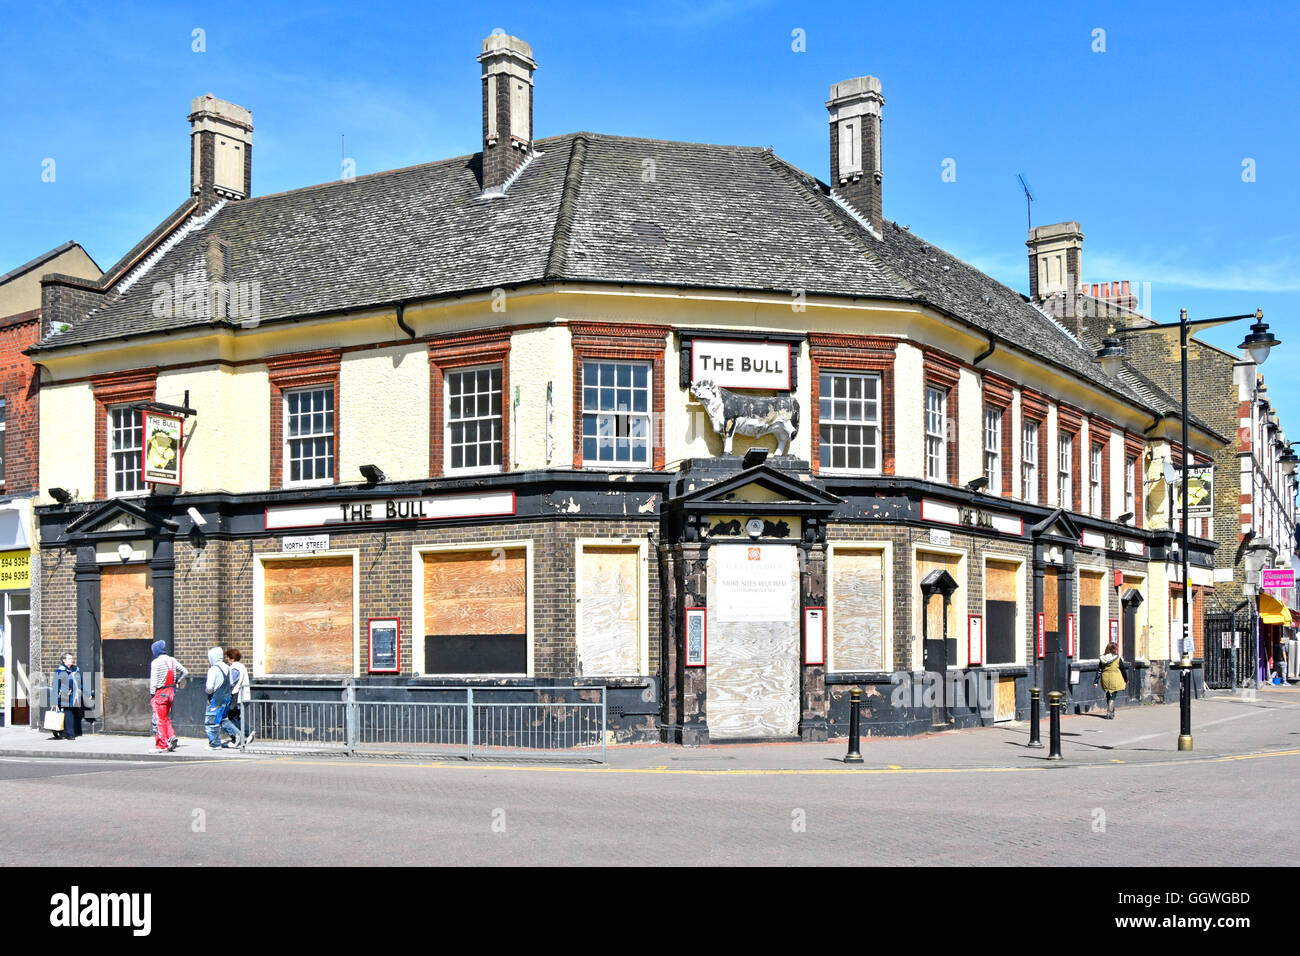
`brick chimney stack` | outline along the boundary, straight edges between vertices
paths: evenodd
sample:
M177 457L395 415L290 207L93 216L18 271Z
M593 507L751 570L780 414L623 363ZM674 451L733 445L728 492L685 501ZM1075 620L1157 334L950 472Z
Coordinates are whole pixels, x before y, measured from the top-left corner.
M238 199L249 197L251 190L252 119L249 110L207 94L193 99L190 113L192 170L191 191L198 198L200 213L223 198Z
M830 98L827 102L830 126L830 185L835 192L850 205L879 232L883 224L882 199L881 123L884 100L879 79L872 76L864 76L836 83L830 87Z
M1079 222L1064 222L1032 228L1026 243L1029 249L1030 283L1030 299L1038 303L1057 293L1065 292L1073 295L1079 290L1083 236Z
M533 74L537 67L529 44L513 36L493 34L483 40L481 54L477 59L482 65L483 128L481 185L485 193L499 193L508 177L524 163L533 150Z

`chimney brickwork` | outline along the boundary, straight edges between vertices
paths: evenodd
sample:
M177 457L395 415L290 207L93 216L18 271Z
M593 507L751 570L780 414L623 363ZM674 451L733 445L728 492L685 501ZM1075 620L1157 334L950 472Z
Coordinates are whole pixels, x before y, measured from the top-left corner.
M251 194L252 119L249 110L207 94L193 99L189 118L191 125L191 192L198 198L200 214L221 199L243 199Z
M830 98L826 103L830 116L830 187L879 232L883 224L882 193L882 155L881 126L884 100L880 82L876 77L864 76L836 83L830 87Z
M499 193L507 180L525 161L533 151L533 74L537 67L529 44L515 37L494 33L483 40L482 52L478 59L482 66L482 162L481 183L484 193Z

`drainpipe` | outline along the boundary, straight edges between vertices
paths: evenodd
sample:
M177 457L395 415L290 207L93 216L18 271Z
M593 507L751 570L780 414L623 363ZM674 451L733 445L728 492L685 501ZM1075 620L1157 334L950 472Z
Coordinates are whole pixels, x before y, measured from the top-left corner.
M400 328L412 339L416 337L416 331L404 320L405 302L396 302L394 305L396 316L396 321Z
M983 352L976 356L972 361L972 366L977 366L986 359L993 354L996 348L996 341L994 337L990 335L988 348Z

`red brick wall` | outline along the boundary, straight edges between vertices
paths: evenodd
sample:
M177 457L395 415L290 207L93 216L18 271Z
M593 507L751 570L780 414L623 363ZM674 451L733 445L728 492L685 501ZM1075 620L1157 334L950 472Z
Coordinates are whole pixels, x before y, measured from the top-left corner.
M661 471L665 465L664 423L665 411L665 359L667 326L654 325L571 322L574 370L573 387L573 454L574 468L582 468L583 360L601 359L651 362L652 367L651 431L652 467Z
M108 497L107 478L107 410L109 406L151 400L155 399L157 368L114 373L98 377L91 381L95 404L95 498L100 499Z
M809 337L811 365L811 461L814 474L820 470L820 375L823 370L853 372L864 371L880 373L879 417L881 437L880 462L882 474L895 475L895 409L894 364L897 340L889 338L812 332Z
M37 371L23 350L38 341L40 325L40 310L32 310L0 320L0 397L6 402L4 444L5 463L0 490L5 494L22 494L35 490L38 485L38 440L39 380Z
M430 379L430 476L444 475L444 377L447 370L483 365L499 365L501 369L502 413L502 458L501 471L508 471L510 459L510 410L509 359L511 344L511 329L504 328L451 334L429 341Z
M334 390L334 470L333 483L338 484L340 455L342 444L342 427L339 404L338 384L341 359L341 350L333 349L280 356L267 360L270 389L270 488L275 489L283 486L284 421L284 391L296 388L331 384Z

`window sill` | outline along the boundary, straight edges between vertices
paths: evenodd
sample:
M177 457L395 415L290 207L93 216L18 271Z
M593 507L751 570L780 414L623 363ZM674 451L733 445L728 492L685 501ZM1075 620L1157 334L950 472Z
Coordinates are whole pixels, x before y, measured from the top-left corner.
M283 482L281 486L283 490L297 490L330 487L337 483L334 478L318 480L295 482Z
M485 468L462 468L458 469L444 468L443 476L448 478L477 477L505 473L506 469L501 466L493 466Z

